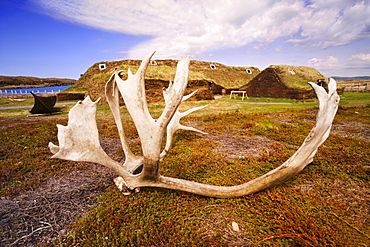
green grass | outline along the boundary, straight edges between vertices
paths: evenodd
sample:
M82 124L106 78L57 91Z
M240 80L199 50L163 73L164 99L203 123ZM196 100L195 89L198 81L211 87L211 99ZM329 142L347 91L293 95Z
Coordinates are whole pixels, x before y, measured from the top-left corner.
M65 162L58 160L52 160L47 158L51 156L47 146L49 141L56 141L55 130L55 124L52 120L46 122L29 124L31 123L18 124L13 127L0 131L1 147L0 145L1 161L0 171L1 177L1 184L0 189L2 196L17 192L21 190L26 190L34 188L37 186L48 177L53 174L58 174L69 169L66 166Z
M83 87L76 87L72 86L62 91L64 93L83 93L87 92L87 88Z
M353 221L353 213L359 213L357 209L366 207L366 200L356 200L355 190L370 185L366 167L370 162L369 142L333 134L318 152L312 164L296 177L277 187L252 195L235 199L218 199L202 197L181 192L152 188L144 188L138 193L127 197L122 195L114 186L99 198L100 204L92 211L77 222L68 235L60 239L58 244L64 246L79 245L88 246L224 246L241 243L245 245L259 243L258 246L362 246L368 241L369 226ZM236 113L205 115L189 118L200 122L204 130L216 135L227 134L231 135L240 134L240 130L244 128L244 135L256 134L274 140L273 149L270 153L256 160L240 159L229 160L213 150L219 144L201 139L195 134L187 132L179 132L175 138L175 145L161 165L161 174L217 185L234 185L242 183L261 175L285 161L296 149L296 145L300 145L313 124L314 114L309 109L279 112L279 118L291 119L294 124L279 123L275 115ZM357 116L353 111L340 110L335 121L358 121ZM238 223L242 231L237 233L230 230L233 221ZM360 113L369 116L370 108L359 108ZM359 121L369 126L370 118L364 118ZM305 186L312 188L309 192L304 190ZM344 187L334 185L340 182ZM344 194L348 201L341 198Z
M26 117L32 114L30 112L34 104L34 99L32 98L28 98L24 101L11 101L8 99L0 99L0 118L3 117L7 118L12 117ZM68 112L71 107L73 107L73 104L68 104L71 102L76 102L74 101L62 101L56 103L69 103L67 104L57 105L54 107L55 113L59 116L67 116ZM1 107L13 107L15 108L6 109L1 109ZM29 107L16 108L18 106L27 106Z
M221 199L209 198L176 191L153 188L143 188L140 192L125 196L112 184L109 189L98 198L99 204L70 227L70 232L56 241L55 246L249 246L365 246L369 241L370 231L367 212L370 156L369 139L355 137L366 134L366 128L370 127L369 93L345 93L334 122L334 130L329 138L319 149L312 163L292 179L276 187L245 197L233 199ZM230 159L215 150L221 144L191 132L180 131L175 135L173 147L161 165L160 172L165 175L218 185L237 185L259 176L279 165L293 154L313 126L317 104L316 100L302 102L267 99L249 99L249 102L287 102L293 105L260 105L240 104L240 98L235 100L226 97L213 101L183 102L182 110L209 103L209 107L188 116L182 121L191 121L213 136L227 135L231 137L248 138L255 135L269 139L272 143L268 152L256 159L242 158ZM50 159L51 155L46 145L50 141L57 143L56 123L66 125L66 120L49 120L24 124L20 123L0 131L0 183L1 196L16 196L45 184L51 176L62 176L72 170L88 171L90 164ZM98 120L101 137L119 138L107 105L98 105ZM123 122L129 138L136 138L137 134L130 120L126 118L127 110L122 107ZM163 108L161 104L151 104L150 109L153 115L158 115ZM234 232L230 226L233 221L239 224L241 232ZM339 134L340 126L348 124L345 134ZM363 126L363 133L351 125Z
M180 111L184 111L194 107L208 105L206 109L192 113L192 116L197 116L205 114L214 113L213 114L234 112L249 113L277 112L281 111L307 109L317 107L317 99L297 100L285 99L263 98L250 98L242 100L242 97L231 98L227 95L217 100L189 101L183 102L180 106ZM341 97L340 105L346 107L366 106L370 104L370 93L354 92L345 92ZM0 110L0 117L23 117L29 115L28 110L24 109L10 109L8 110ZM0 99L0 106L14 106L33 105L33 98L29 98L24 102L9 101L8 99ZM165 106L163 104L154 103L149 105L150 112L157 118ZM108 104L100 104L99 107L100 114L107 116L111 115ZM63 112L67 112L73 105L66 105L64 106L59 106ZM122 112L128 114L124 107ZM257 104L250 104L254 102ZM277 104L270 104L272 103L279 103ZM287 104L280 104L282 103L289 103ZM269 103L267 104L261 104L263 103Z
M34 98L32 97L28 97L30 98L25 98L25 101L12 101L9 99L0 99L0 107L3 106L18 106L29 105L33 105L34 101Z
M366 92L344 92L344 93L341 97L341 99L340 104L344 106L351 107L361 105L365 106L369 106L370 104L370 93Z
M223 98L211 101L187 101L183 102L180 106L180 111L184 111L189 109L193 107L208 105L208 107L203 110L192 113L192 115L201 115L205 113L215 113L213 114L222 113L237 112L246 113L269 112L273 112L289 110L307 109L317 106L317 100L313 99L304 101L300 101L287 99L258 98L250 98L242 100L241 101L241 97L233 98L231 100L229 96L224 96ZM271 104L273 103L279 103L277 104ZM288 103L286 104L280 104L282 103Z

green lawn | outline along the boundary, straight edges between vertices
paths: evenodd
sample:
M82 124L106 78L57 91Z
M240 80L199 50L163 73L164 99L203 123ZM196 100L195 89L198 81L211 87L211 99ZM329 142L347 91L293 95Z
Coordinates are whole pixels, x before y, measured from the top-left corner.
M180 111L184 111L193 107L208 105L207 109L193 113L192 116L197 116L205 114L236 112L248 113L259 112L271 112L291 110L306 109L317 107L317 99L299 100L284 99L262 98L249 98L244 100L240 97L229 99L231 98L227 95L223 97L215 100L191 101L185 101L180 106ZM28 98L25 102L12 101L5 99L0 99L0 107L4 106L30 106L30 108L0 110L0 117L21 117L29 115L28 111L32 108L33 102L33 98ZM345 106L365 106L370 105L370 93L354 92L345 92L341 97L340 105ZM154 104L149 105L150 109L154 117L160 114L164 107L164 104ZM100 105L99 110L105 115L109 115L110 111L108 105ZM62 112L68 112L73 105L65 105L58 106ZM69 103L67 100L65 103ZM127 112L124 109L123 112Z

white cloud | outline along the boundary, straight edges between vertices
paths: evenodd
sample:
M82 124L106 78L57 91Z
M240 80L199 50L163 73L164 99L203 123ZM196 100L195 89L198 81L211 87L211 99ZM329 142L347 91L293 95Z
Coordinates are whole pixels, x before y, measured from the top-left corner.
M360 75L368 75L368 71L370 71L370 54L359 53L355 54L348 58L342 59L333 56L329 56L322 58L313 58L308 61L308 65L322 71L332 75L341 71L346 71L346 74L353 76ZM341 74L336 74L339 75Z
M349 60L349 61L354 62L364 62L368 63L369 67L370 65L370 54L358 53L359 54L352 55L350 59Z
M368 75L370 71L370 54L359 53L354 55L353 55L347 60L345 65L347 68L351 68L365 71L367 72L363 73L364 75L365 73Z
M62 19L100 29L135 35L143 35L152 37L151 39L134 47L127 53L130 58L141 58L152 50L157 50L156 58L181 58L188 54L197 56L207 51L228 47L239 47L249 44L254 43L256 47L261 47L259 43L264 44L272 42L278 38L286 38L290 43L316 46L324 48L348 44L354 41L370 37L370 26L369 22L370 10L370 1L348 0L311 0L312 4L305 6L304 0L252 0L248 1L240 0L212 0L196 1L180 0L176 1L170 0L126 0L122 1L110 0L32 0L42 8L44 13L58 19Z
M308 61L309 64L314 67L321 69L326 69L341 66L342 62L341 59L337 58L333 56L327 56L329 57L321 58L313 58Z
M279 53L282 51L282 47L280 46L279 46L275 48L274 52Z
M311 42L314 46L318 46L324 48L349 44L364 38L370 38L370 24L369 20L370 12L370 6L368 1L350 0L315 0L312 5L307 7L307 19L303 21L301 34L303 38L302 41Z

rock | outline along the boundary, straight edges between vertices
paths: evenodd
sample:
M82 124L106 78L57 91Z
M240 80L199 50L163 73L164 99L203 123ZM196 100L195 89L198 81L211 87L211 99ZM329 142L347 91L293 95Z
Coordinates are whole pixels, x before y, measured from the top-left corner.
M240 231L240 229L237 223L236 222L232 222L232 227L233 231L237 231L236 232Z

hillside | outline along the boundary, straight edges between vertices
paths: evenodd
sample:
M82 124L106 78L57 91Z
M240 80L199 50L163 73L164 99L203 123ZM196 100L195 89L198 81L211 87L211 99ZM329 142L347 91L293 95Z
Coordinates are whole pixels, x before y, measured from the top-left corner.
M247 83L257 75L261 71L257 68L253 67L231 67L216 63L196 61L191 61L189 68L189 78L188 89L201 89L197 95L205 94L204 98L209 97L212 92L209 92L209 85L217 85L226 88L238 88ZM129 67L134 74L138 70L141 60L123 60L117 61L95 63L83 74L70 91L80 91L84 88L93 99L100 97L104 100L104 87L106 82L115 70L123 70L122 79L127 79L127 72ZM177 60L154 60L148 68L146 72L146 87L152 89L147 93L154 94L158 99L162 97L161 90L163 86L167 86L169 81L174 79L176 70ZM150 100L150 95L148 95Z
M57 86L73 85L76 81L77 80L72 79L58 78L39 78L35 77L19 76L14 77L12 76L0 76L0 88L19 88L36 87Z
M370 76L361 76L349 77L335 76L331 76L337 81L357 81L355 82L360 81L370 81Z

